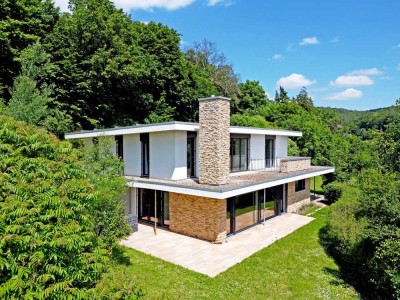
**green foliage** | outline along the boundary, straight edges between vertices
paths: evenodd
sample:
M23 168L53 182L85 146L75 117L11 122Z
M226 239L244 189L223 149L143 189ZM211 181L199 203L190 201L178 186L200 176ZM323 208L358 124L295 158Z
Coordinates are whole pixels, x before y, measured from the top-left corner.
M332 182L328 184L326 184L323 188L323 193L325 197L325 198L329 203L333 203L337 202L342 195L343 193L343 184L336 182Z
M266 119L261 116L257 115L247 115L235 114L231 116L231 120L230 122L232 126L243 126L248 127L265 128L269 128L273 127L270 123L265 120Z
M118 242L121 238L127 236L130 232L129 224L125 221L124 202L121 196L125 196L126 188L126 180L123 175L123 162L110 151L113 146L112 140L107 137L100 137L97 143L85 148L85 165L87 177L94 189L94 199L88 204L88 208L95 226L95 231L97 235L104 243L110 251Z
M259 81L254 81L246 80L246 82L239 84L240 93L239 100L237 104L237 108L238 112L243 112L249 109L255 109L263 106L267 103L267 98L265 92L263 88L259 83Z
M5 113L16 119L32 125L43 125L44 121L49 115L48 105L51 101L50 94L50 90L46 88L41 91L36 87L36 82L27 76L19 76L15 81L11 93L11 97Z
M21 74L15 79L13 87L11 90L11 98L7 106L3 108L4 113L16 119L30 124L44 127L50 131L60 136L72 127L72 121L69 115L62 109L62 105L52 98L53 90L45 82L48 76L55 71L55 67L50 61L50 56L44 50L43 46L38 42L33 45L28 47L22 51L18 59L21 63Z
M54 6L53 1L49 0L1 0L0 5L0 59L2 66L0 69L0 98L4 97L8 101L10 96L8 93L9 88L11 88L13 80L20 72L20 65L16 58L18 58L21 51L29 45L38 41L47 35L53 28L59 17L59 11Z
M328 222L321 234L321 240L328 251L340 265L344 276L372 298L377 299L398 299L400 295L400 254L399 250L400 244L400 185L393 175L385 175L375 170L365 170L360 174L358 187L346 190L340 200L332 206L332 211Z
M91 184L85 177L85 173L80 158L80 153L67 142L61 142L46 132L2 116L0 120L0 245L0 299L85 299L87 290L93 287L99 278L107 260L106 252L100 245L95 233L91 217L86 208L95 198Z

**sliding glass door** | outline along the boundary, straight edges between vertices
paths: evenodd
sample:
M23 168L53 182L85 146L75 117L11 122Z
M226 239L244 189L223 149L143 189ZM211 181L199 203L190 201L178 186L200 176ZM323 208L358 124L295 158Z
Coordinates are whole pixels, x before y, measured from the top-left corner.
M231 166L231 171L234 172L248 170L248 138L231 138L231 144L230 148L231 156L230 154Z
M273 188L264 189L254 192L233 197L227 199L227 212L226 225L227 233L231 234L249 227L253 225L264 221L270 218L280 214L285 211L284 205L285 201L283 200L284 195L283 191L284 185L272 187Z
M138 189L139 219L143 221L150 222L157 222L158 225L165 226L169 226L169 196L168 192L157 191L153 190L145 189Z

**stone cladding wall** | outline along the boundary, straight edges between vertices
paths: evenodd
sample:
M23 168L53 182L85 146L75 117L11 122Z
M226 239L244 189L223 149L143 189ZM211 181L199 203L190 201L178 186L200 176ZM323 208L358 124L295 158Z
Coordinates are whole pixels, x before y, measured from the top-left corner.
M306 179L305 180L305 189L297 192L295 190L295 182L292 182L288 183L288 191L287 196L288 206L287 211L290 212L297 212L301 206L310 202L310 179L308 178Z
M169 193L169 206L170 222L169 229L174 232L201 239L216 243L222 243L226 241L226 213L227 209L226 204L226 199L215 199L175 193Z
M311 166L311 162L310 158L305 158L303 159L282 159L280 163L280 168L281 172L285 173L303 170L309 169Z
M230 126L230 99L221 97L213 97L211 98L199 99L199 121L200 125L199 134L199 182L203 184L220 185L228 182L230 171L230 134L229 130Z

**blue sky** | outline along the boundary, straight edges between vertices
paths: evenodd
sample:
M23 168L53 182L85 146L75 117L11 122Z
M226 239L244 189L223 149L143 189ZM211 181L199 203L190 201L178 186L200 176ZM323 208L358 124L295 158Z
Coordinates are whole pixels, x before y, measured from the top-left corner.
M363 110L393 105L400 96L400 0L339 0L335 1L311 0L304 1L288 0L155 0L114 0L115 5L130 13L134 20L146 22L152 21L160 22L173 28L181 35L183 48L188 47L195 41L206 39L215 42L220 50L234 66L242 81L248 80L258 80L272 99L279 84L285 87L291 96L296 95L302 86L306 86L316 105ZM64 0L57 0L56 3L63 5Z

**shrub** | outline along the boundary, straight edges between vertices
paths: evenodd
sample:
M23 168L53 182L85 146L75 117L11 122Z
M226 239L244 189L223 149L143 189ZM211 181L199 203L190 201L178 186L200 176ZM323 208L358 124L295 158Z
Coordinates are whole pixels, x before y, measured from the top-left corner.
M13 120L0 115L0 299L73 299L86 298L86 292L96 284L107 261L107 253L100 245L90 216L85 208L86 203L93 201L92 186L85 176L84 169L79 158L81 154L67 142L61 142L55 137L41 130Z
M343 192L343 184L337 182L333 182L328 184L323 187L323 191L325 199L330 203L334 203L342 196Z
M327 224L320 232L320 239L326 250L336 261L339 265L342 273L346 279L356 286L362 293L373 299L400 299L400 186L395 176L388 174L383 174L375 170L366 170L359 175L358 188L346 186L340 200L332 205Z

